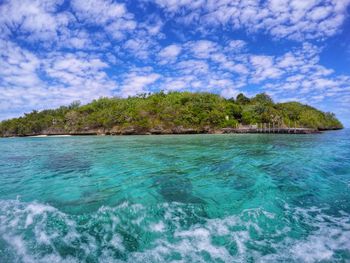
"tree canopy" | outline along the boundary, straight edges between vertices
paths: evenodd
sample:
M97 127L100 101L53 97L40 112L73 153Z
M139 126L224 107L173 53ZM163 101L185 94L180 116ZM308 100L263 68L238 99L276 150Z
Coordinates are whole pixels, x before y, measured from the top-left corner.
M284 127L291 125L322 130L343 128L343 126L333 113L324 113L310 106L296 102L280 103L274 103L270 96L264 93L259 94L252 98L248 98L240 93L236 98L226 99L215 94L207 93L173 92L168 93L161 92L152 94L142 94L138 96L126 98L100 98L82 106L78 100L67 106L62 106L56 109L30 112L21 117L0 122L0 136L20 136L40 134L50 134L81 133L100 129L107 132L132 128L145 132L155 129L172 129L180 127L198 130L218 129L228 127L235 127L240 124L272 123L279 126Z

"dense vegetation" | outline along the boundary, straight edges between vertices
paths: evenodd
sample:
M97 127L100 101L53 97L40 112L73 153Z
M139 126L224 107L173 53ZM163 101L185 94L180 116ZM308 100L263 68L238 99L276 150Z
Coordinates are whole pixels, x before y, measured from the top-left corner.
M324 113L312 107L295 102L275 104L269 96L264 93L249 99L240 93L236 98L226 99L214 94L206 93L172 92L167 94L160 92L153 94L144 94L134 97L124 98L102 98L95 100L88 104L82 105L78 102L52 110L34 111L23 116L23 117L6 120L0 123L0 136L19 136L41 134L59 134L70 133L74 134L85 133L129 134L146 133L182 133L194 131L199 132L211 132L226 127L236 127L240 124L246 125L260 123L269 123L281 127L293 126L314 128L321 130L343 128L341 124L332 113Z

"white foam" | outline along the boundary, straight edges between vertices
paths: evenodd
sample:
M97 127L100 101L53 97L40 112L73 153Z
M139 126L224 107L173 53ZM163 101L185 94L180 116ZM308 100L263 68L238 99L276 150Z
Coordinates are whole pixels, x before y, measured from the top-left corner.
M29 255L28 255L25 243L21 237L17 236L13 236L5 234L3 237L14 249L18 255L22 258L24 262L28 263L35 262L33 258Z
M150 227L151 230L155 232L164 232L165 230L165 225L164 223L160 221L160 222L152 224Z
M125 247L122 244L123 240L122 239L119 235L115 234L114 234L110 242L112 246L113 246L119 250L124 251L125 251Z
M157 209L163 210L164 215L155 222L152 214L146 207L125 202L115 208L101 207L96 213L92 213L82 226L77 217L68 215L51 206L34 202L30 203L24 203L18 201L0 201L0 234L14 252L25 262L82 262L87 255L96 254L102 246L102 255L100 261L105 262L116 261L112 248L126 254L128 262L163 262L169 259L176 252L180 262L207 262L209 257L212 261L233 262L244 262L250 260L261 262L281 261L304 262L333 261L337 250L344 250L350 252L350 217L345 211L336 216L327 215L326 209L312 207L308 209L285 207L283 212L290 216L294 222L300 222L314 231L308 232L304 231L302 238L294 239L289 236L295 225L283 225L279 227L275 226L277 220L289 220L288 217L279 218L274 214L260 208L243 210L240 214L220 218L208 219L202 218L196 223L182 225L183 221L196 216L198 207L176 203L160 205ZM152 237L141 251L128 252L124 242L124 238L117 232L118 228L137 233L142 233ZM62 258L54 245L59 241L71 247L83 250L83 258L66 257ZM30 248L44 244L53 250L49 253L38 253ZM277 252L263 255L251 246L269 248ZM25 239L24 231L33 233L33 240ZM56 226L48 224L52 217L60 223ZM128 226L124 228L125 219L130 219ZM68 231L61 231L60 224ZM99 225L98 232L95 225ZM221 242L215 242L219 238ZM257 236L253 237L252 232Z
M343 219L337 219L333 217L326 216L328 222L323 220L318 222L314 223L314 227L318 227L318 230L304 240L296 243L291 247L291 253L297 258L306 262L313 262L327 260L331 260L335 250L345 250L350 251L350 225L348 220L347 222Z
M56 209L50 206L37 203L30 203L25 209L26 213L27 211L27 216L25 224L25 227L27 227L33 223L34 217L39 216L46 216L47 211L48 212L52 212L56 211Z

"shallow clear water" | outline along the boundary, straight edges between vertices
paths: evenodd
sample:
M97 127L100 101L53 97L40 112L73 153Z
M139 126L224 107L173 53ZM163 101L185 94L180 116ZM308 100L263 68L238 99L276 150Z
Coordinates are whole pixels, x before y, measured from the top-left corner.
M13 138L0 140L0 262L220 262L350 262L350 130L312 135L210 135L99 137Z

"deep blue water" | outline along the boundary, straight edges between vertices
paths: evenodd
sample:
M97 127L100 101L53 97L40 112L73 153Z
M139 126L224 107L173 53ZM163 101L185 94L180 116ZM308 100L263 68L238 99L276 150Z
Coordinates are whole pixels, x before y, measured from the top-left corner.
M0 139L0 262L273 262L350 262L350 130L344 130L311 135L191 135L171 136L75 137L18 138Z

